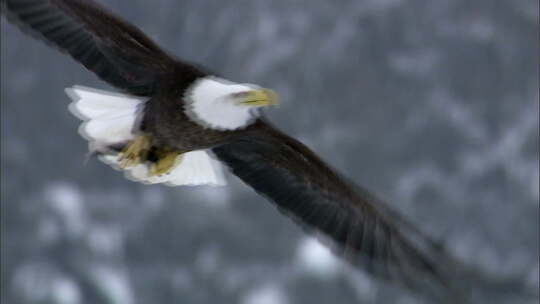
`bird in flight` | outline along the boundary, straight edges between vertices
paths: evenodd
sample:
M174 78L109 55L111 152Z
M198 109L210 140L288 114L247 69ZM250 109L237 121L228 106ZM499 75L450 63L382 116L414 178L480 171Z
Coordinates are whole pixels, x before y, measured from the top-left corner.
M227 169L303 227L315 234L337 254L356 266L379 278L394 282L417 291L452 289L452 279L446 275L453 265L442 249L368 192L345 179L302 143L277 129L262 116L262 109L279 103L275 91L252 84L237 83L223 78L203 68L172 56L165 52L137 28L90 0L1 0L3 15L21 30L70 56L119 91L114 93L78 86L65 89L72 100L70 110L84 121L79 131L89 142L89 148L104 162L126 173L127 178L148 184L187 185L225 185L223 167Z

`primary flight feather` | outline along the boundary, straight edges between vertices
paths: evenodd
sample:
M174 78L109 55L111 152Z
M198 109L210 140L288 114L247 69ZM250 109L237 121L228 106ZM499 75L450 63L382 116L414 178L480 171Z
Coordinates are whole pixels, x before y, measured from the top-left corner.
M447 274L453 263L429 240L367 192L340 176L303 144L275 128L261 117L261 108L277 104L277 96L273 91L251 84L241 84L226 80L194 65L168 55L137 28L115 16L93 1L75 0L2 0L2 11L6 17L24 31L69 55L104 81L117 88L121 93L113 93L77 86L67 89L67 93L74 100L69 109L84 121L79 131L89 141L90 149L109 165L126 172L127 178L146 183L161 183L172 185L224 185L222 163L243 181L276 205L284 213L310 231L316 232L336 253L361 268L379 277L397 282L407 287L436 295L445 289L456 298L460 298Z

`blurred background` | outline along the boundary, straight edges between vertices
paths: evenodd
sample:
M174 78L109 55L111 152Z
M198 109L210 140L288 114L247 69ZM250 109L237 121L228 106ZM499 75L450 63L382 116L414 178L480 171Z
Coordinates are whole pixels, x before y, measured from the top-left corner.
M202 64L234 81L256 83L279 91L283 106L266 113L278 126L313 149L339 171L374 192L434 238L442 241L456 257L497 277L521 277L533 288L538 288L539 252L538 0L503 1L499 0L343 0L339 1L289 0L180 1L102 0L106 6L143 29L170 53ZM174 188L136 184L95 159L86 160L87 144L76 132L80 122L66 110L70 101L62 89L76 84L111 89L69 58L24 35L1 18L1 302L7 304L172 303L304 304L311 303L428 303L407 292L374 279L338 261L275 208L231 175L227 187Z

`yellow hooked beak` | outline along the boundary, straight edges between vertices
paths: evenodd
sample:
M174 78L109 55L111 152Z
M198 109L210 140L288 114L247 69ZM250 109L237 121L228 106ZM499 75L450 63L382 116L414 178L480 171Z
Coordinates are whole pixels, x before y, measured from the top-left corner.
M279 104L278 96L273 90L267 89L257 89L250 91L239 93L239 100L240 98L239 104L248 106L259 107L263 107L275 105Z

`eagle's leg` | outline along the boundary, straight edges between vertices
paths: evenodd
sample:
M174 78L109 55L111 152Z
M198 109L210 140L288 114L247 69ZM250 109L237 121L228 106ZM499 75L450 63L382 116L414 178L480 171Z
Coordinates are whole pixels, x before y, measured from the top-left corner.
M148 153L150 149L151 145L151 138L148 134L144 134L138 136L132 141L126 145L122 151L121 151L119 160L120 162L120 167L125 168L131 167L137 165L146 161Z
M155 157L155 161L150 165L149 176L156 176L166 174L170 172L177 166L181 163L182 159L183 152L178 151L165 148L158 148L153 152Z

